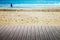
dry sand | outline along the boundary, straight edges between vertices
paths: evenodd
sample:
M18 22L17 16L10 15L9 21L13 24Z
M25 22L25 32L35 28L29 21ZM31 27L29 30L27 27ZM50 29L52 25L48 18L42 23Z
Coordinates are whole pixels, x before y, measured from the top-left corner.
M47 12L37 11L3 11L0 7L0 25L33 25L46 26L60 26L60 12L59 11L57 12L55 11L53 12L49 11L51 12L45 11ZM13 10L17 10L16 9L13 9ZM19 10L21 9L17 9L18 10ZM3 9L4 9L4 8L3 7ZM7 8L6 7L6 9L7 9ZM24 10L25 10L25 9L24 8ZM31 10L31 9L30 8L30 10ZM1 10L2 10L2 11L1 12Z

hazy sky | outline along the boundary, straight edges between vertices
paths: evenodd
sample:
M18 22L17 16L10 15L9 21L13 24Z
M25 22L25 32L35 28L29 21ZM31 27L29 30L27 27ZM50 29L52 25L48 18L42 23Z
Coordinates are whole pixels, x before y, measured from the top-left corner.
M11 4L9 3L18 4L48 4L59 3L60 1L60 0L0 0L0 4Z

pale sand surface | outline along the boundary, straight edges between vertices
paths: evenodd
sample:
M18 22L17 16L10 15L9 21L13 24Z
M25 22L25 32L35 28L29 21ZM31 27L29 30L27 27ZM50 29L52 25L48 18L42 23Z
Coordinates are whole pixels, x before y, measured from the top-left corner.
M34 25L47 26L60 26L60 12L40 12L34 11L36 12L30 11L31 12L27 11L0 11L0 25Z

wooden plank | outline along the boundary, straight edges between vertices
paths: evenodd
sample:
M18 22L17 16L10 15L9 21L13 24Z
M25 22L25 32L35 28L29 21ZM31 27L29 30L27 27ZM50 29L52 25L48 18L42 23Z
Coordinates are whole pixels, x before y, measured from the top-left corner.
M60 26L1 26L0 29L0 40L60 40Z
M42 26L42 27L45 37L46 40L50 40L50 38L46 28L46 26ZM48 27L48 26L47 25L47 27Z

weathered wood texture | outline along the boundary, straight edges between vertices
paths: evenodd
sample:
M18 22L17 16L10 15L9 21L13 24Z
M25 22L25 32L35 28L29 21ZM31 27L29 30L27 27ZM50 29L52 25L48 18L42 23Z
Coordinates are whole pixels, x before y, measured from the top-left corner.
M60 26L0 26L0 40L60 40Z

